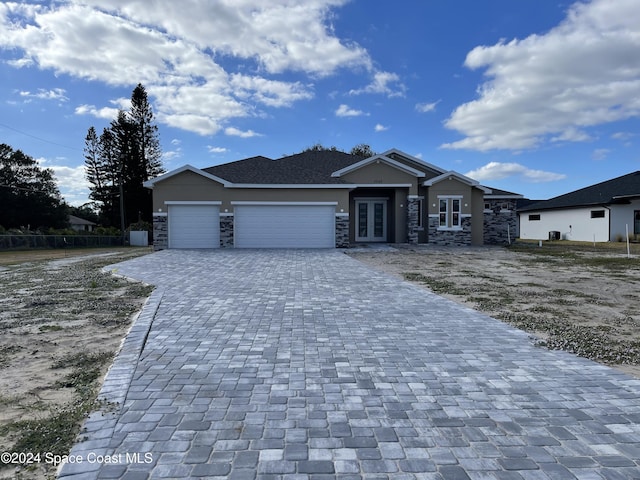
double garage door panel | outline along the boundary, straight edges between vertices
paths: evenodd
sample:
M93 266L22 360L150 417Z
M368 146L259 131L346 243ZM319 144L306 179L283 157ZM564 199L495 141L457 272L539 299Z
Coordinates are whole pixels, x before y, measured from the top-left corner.
M168 212L168 224L169 248L199 249L202 248L219 248L220 244L220 230L219 207L210 205L170 205Z
M245 205L234 207L234 229L235 247L240 248L335 248L335 207L331 205Z

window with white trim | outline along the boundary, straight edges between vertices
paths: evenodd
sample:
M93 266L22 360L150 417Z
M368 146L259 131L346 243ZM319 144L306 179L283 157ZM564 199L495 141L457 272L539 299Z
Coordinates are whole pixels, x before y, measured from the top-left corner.
M457 198L439 197L439 228L461 228L461 199Z

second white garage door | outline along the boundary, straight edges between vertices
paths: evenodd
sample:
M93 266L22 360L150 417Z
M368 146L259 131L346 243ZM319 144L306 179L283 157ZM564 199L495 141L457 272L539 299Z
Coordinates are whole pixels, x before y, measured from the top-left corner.
M236 205L234 209L234 229L235 247L240 248L335 248L335 205L284 204L272 205L263 205Z

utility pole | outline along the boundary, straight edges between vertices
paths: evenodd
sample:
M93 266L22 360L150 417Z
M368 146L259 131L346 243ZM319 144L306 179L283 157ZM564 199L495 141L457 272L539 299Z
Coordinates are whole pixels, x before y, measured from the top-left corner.
M120 208L121 233L123 246L124 246L125 234L125 225L124 202L124 198L123 175L125 155L121 151L120 153L119 184Z

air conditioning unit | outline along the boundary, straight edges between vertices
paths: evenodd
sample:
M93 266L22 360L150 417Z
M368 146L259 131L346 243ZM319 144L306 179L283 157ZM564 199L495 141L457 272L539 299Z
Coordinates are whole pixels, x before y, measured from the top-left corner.
M561 232L559 231L549 231L549 240L560 240L561 238Z

